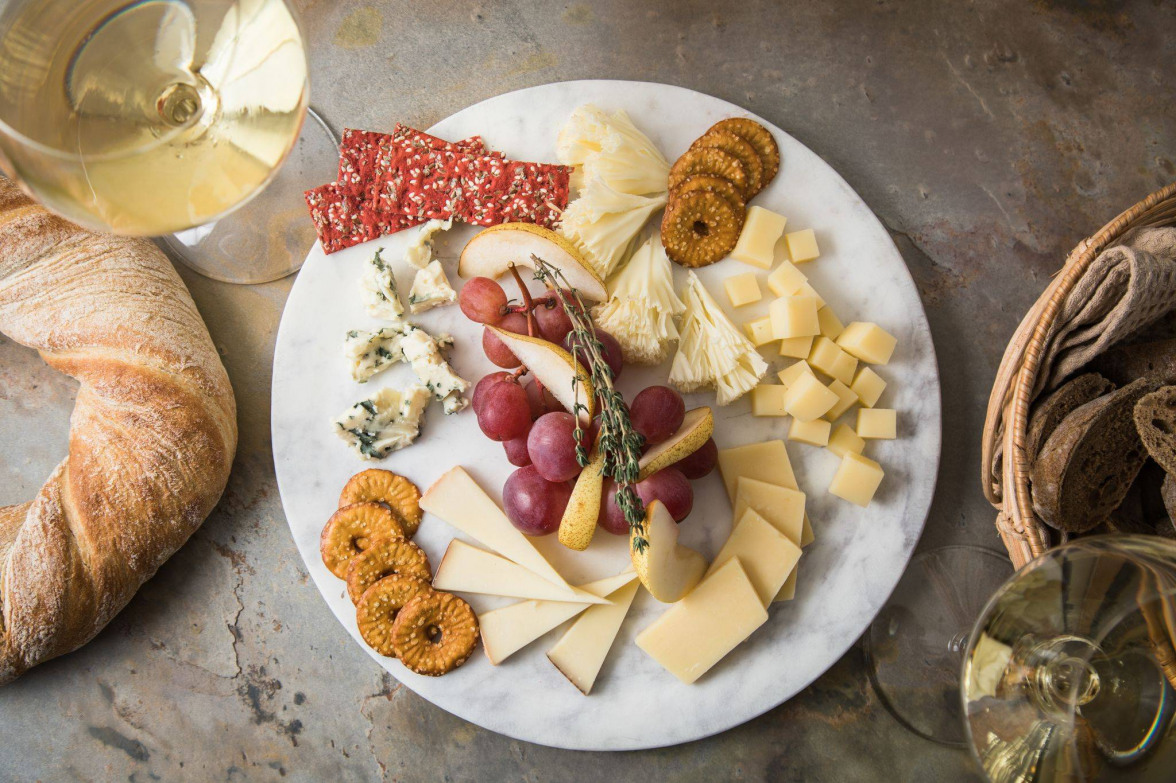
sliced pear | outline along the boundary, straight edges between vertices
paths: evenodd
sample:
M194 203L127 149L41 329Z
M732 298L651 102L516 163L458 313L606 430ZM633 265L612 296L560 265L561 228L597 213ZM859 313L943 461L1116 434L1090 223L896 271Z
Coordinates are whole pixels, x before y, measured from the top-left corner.
M506 273L512 263L522 267L535 268L533 254L561 271L568 283L584 297L596 301L605 301L608 297L606 285L569 241L552 230L530 223L506 223L484 229L468 242L460 255L458 274L463 278L482 276L494 279Z
M707 560L697 551L678 544L679 528L670 513L660 501L654 500L646 508L644 535L647 545L640 551L632 544L637 532L631 532L631 558L639 579L654 598L665 603L673 603L685 596L701 579L707 567Z
M558 532L558 542L571 549L581 551L589 546L595 531L602 501L604 453L598 448L594 448L588 465L583 468L579 475L561 520Z
M676 432L665 441L652 447L640 459L638 481L642 480L662 469L682 460L702 447L713 434L714 422L712 409L708 407L700 407L686 412L682 424Z
M586 408L578 413L581 420L586 426L594 416L595 390L584 367L566 350L546 340L508 332L493 326L486 326L495 333L517 358L544 386L567 411L574 413L577 402Z

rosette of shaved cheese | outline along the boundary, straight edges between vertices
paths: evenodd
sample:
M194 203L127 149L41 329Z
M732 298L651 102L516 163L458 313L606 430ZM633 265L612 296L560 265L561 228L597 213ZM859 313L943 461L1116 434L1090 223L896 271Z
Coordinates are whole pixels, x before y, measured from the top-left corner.
M651 216L666 203L665 196L653 197L621 193L599 179L591 179L579 197L573 201L563 213L557 231L575 244L601 279L607 280L627 256L637 236Z
M767 364L747 337L732 323L692 270L688 275L683 295L685 310L681 323L678 349L673 361L669 377L670 383L681 391L688 392L703 388L715 388L719 405L729 404L756 386L767 370Z
M561 163L576 167L571 184L578 189L593 178L599 178L618 192L635 195L665 195L670 164L649 138L637 128L623 109L609 113L591 103L576 108L561 128L557 138L557 155Z
M653 235L637 249L611 283L608 301L594 308L593 315L598 326L616 338L620 345L626 362L655 366L668 358L673 343L680 336L673 320L686 309L674 290L670 262L658 237Z

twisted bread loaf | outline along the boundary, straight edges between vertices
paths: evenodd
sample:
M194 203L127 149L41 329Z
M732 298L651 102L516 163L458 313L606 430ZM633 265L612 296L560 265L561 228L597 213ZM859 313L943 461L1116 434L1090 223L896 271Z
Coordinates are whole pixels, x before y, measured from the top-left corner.
M0 509L0 685L35 665L78 648L96 635L206 518L225 488L237 442L234 397L224 369L194 303L167 259L148 241L89 233L45 211L0 177L0 333L37 350L49 365L75 378L80 385L71 421L69 453L31 502Z

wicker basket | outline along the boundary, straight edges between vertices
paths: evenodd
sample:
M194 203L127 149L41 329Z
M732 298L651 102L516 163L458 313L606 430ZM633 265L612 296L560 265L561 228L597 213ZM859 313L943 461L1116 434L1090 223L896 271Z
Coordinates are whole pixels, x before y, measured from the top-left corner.
M998 371L988 406L982 445L982 479L986 497L998 510L996 525L1015 568L1021 567L1051 547L1051 531L1035 516L1032 506L1029 483L1030 464L1024 449L1033 389L1041 370L1040 361L1046 337L1068 295L1094 258L1105 248L1113 244L1129 229L1147 226L1176 225L1176 187L1176 182L1154 193L1117 216L1094 235L1080 243L1069 255L1064 266L1021 322L1007 348ZM1001 474L993 477L993 457L1003 442Z

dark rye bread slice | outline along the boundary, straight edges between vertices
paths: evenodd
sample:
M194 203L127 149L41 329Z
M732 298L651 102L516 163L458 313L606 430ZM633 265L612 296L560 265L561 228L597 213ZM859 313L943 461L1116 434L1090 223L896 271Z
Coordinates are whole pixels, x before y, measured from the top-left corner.
M1164 506L1167 510L1171 524L1176 525L1176 477L1170 474L1165 477L1161 490L1161 495Z
M1030 474L1034 510L1045 523L1057 529L1075 533L1087 531L1103 522L1122 502L1147 457L1147 453L1133 424L1132 416L1135 405L1141 397L1154 390L1158 384L1150 379L1139 379L1124 387L1078 407L1061 422L1047 440L1033 464Z
M1135 426L1145 447L1152 458L1170 474L1176 474L1176 386L1165 386L1139 399L1134 408L1134 418Z
M1030 417L1026 441L1026 454L1031 461L1040 453L1042 447L1061 421L1079 407L1114 390L1116 385L1097 373L1087 373L1073 378L1062 385L1043 400L1034 405Z
M1176 338L1123 345L1118 345L1099 356L1089 364L1088 368L1101 374L1119 385L1124 385L1138 378L1146 377L1155 379L1164 384L1176 384Z

